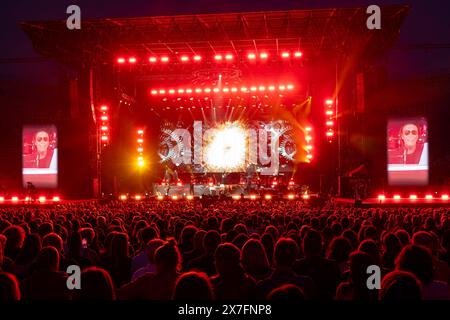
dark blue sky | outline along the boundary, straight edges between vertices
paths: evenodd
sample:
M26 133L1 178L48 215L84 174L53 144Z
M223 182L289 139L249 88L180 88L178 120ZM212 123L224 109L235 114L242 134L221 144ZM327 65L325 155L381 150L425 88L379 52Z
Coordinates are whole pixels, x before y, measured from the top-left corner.
M66 7L74 3L80 6L82 13L82 19L110 17L123 17L201 13L252 11L357 6L367 6L373 4L409 4L412 8L401 29L399 44L410 44L437 43L450 44L450 2L433 0L432 1L418 0L391 1L387 0L358 1L304 0L261 0L257 1L245 0L186 0L182 1L178 0L135 0L131 1L117 0L102 1L94 0L72 1L60 0L2 0L0 15L0 38L2 45L2 49L0 53L0 79L21 79L40 80L40 73L49 71L55 67L50 63L27 63L17 64L9 63L4 59L37 57L33 50L31 42L20 28L19 23L25 20L39 20L66 19ZM405 51L395 50L391 52L391 75L401 77L413 74L431 74L448 73L450 69L450 49L432 49L428 50L411 50Z

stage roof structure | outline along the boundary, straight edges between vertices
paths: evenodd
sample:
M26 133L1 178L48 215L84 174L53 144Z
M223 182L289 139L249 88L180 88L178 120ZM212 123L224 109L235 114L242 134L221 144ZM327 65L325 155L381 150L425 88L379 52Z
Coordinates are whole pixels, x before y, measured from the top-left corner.
M409 10L409 6L403 5L381 6L382 18L382 30L369 30L366 26L367 15L365 7L293 10L281 11L228 13L126 18L112 18L81 20L81 30L68 30L65 20L49 21L28 21L20 23L22 28L30 38L36 51L42 55L66 64L97 63L104 64L113 63L115 57L119 54L148 55L169 54L206 54L220 52L231 52L237 54L250 51L266 50L277 52L281 50L301 50L309 56L339 52L345 54L356 48L371 54L381 54L391 46L398 37L401 25Z

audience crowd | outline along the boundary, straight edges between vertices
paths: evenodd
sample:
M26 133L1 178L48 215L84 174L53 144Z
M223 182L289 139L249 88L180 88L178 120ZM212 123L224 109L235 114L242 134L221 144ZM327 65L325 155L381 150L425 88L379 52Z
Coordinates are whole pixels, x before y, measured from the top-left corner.
M0 208L0 300L196 300L450 300L450 212L448 208L346 208L332 207L314 208L297 201L219 201L208 205L198 201L112 202L107 203L93 202L68 203L50 207L13 206ZM81 289L69 290L67 268L75 264L81 268ZM369 290L367 268L372 265L378 266L381 271L381 289Z

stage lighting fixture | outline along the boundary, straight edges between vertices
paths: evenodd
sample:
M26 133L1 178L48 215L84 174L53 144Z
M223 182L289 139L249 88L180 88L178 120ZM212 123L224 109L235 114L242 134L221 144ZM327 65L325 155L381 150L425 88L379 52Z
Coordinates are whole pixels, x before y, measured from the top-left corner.
M215 55L214 59L217 61L221 61L223 57L221 56L223 55Z
M125 62L125 58L121 58L123 57L119 58L118 57L117 62L120 64L124 64Z
M332 131L327 131L326 136L329 137L333 137L334 136L334 132Z
M138 201L142 199L142 196L140 195L135 195L135 200L139 200Z
M310 199L310 195L308 194L303 194L302 197L302 199L306 200Z
M108 131L108 127L106 126L101 126L101 131Z
M198 55L196 55L193 57L194 61L198 61L197 62L202 60L202 57Z
M331 110L327 110L326 113L326 115L330 116L333 115L333 111Z
M176 195L174 195L170 198L172 198L172 200L178 200L178 196Z
M168 92L170 94L175 94L175 90L173 89L169 89Z
M101 140L105 142L109 140L108 137L109 136L101 136Z
M150 63L156 63L157 62L157 58L155 57L150 57L149 60Z
M169 61L169 57L165 56L164 56L162 57L161 58L161 62L166 63Z
M288 198L289 200L293 200L295 197L295 195L293 194L288 194Z
M279 88L280 91L284 91L286 88L286 86L282 85L280 85Z
M13 196L11 199L12 202L18 202L19 198L17 196Z
M386 199L385 195L378 195L378 200L383 201Z
M156 90L151 90L151 94L154 95L158 94L158 91Z
M308 155L307 153L306 158L310 160L313 158L313 155L309 154Z
M416 200L417 199L417 195L413 194L408 197L412 200Z
M429 194L428 193L425 197L425 199L429 200L433 199L433 195Z
M120 200L125 201L123 200L127 200L127 196L125 195L121 195L120 198Z
M272 195L268 194L266 194L265 197L266 200L271 200L272 199Z
M270 91L274 91L275 90L275 86L271 85L272 86L268 86L268 90Z
M189 61L189 57L187 56L181 56L180 60L183 62L188 62Z
M46 201L46 197L44 196L39 196L38 201L41 203Z
M290 53L288 52L282 52L281 57L287 59L285 58L289 58L290 57Z
M265 91L266 90L265 86L259 86L258 90L259 88L259 91Z
M312 129L311 127L305 127L305 131L309 132L313 130Z
M4 202L5 200L5 199L2 195L0 198L0 202Z
M100 108L101 111L107 111L108 110L108 106L104 105L103 104Z
M195 91L197 93L201 93L202 91L202 89L200 88L196 88Z
M293 90L294 86L291 84L289 84L285 87L289 90Z
M248 59L250 60L254 60L256 57L257 56L253 53L249 53L251 54L248 54Z
M399 195L395 195L394 194L393 199L397 200L401 199L401 196Z
M256 198L256 195L252 194L251 196L250 194L250 199L253 200L257 199Z
M442 200L449 200L449 195L447 194L443 194L441 197Z
M250 91L254 92L257 91L257 87L253 86L251 88L250 86Z
M211 92L211 88L205 88L204 91L206 93L210 93Z
M183 183L180 181L178 181L177 184L177 186L183 186Z
M306 145L306 150L312 150L313 146L312 148L312 145Z
M108 120L108 116L104 115L102 115L101 118L102 121L107 121Z
M225 57L225 59L229 61L233 59L233 55L229 54L228 53Z
M331 99L327 99L325 102L325 103L327 106L331 106L333 104L333 100Z
M232 199L236 200L240 200L241 198L241 196L239 195L232 195Z
M223 92L228 93L229 92L229 88L225 87L224 89L223 87Z
M157 200L163 200L164 198L164 196L160 195L158 195L157 198Z
M241 92L247 92L248 89L245 87L241 87L240 91L241 89Z
M193 92L193 90L191 89L186 89L185 92L189 94Z
M303 52L297 51L294 53L294 57L298 58L302 57L303 54L301 53Z
M233 87L232 89L231 87L231 92L236 92L239 90L237 88Z
M334 124L334 122L332 121L327 121L326 124L326 126L333 126Z
M128 62L132 64L136 63L137 59L134 57L130 57L128 60Z
M261 53L260 56L261 59L267 59L268 58L268 54L266 53Z
M194 196L192 195L187 195L186 198L188 200L193 200L194 198Z

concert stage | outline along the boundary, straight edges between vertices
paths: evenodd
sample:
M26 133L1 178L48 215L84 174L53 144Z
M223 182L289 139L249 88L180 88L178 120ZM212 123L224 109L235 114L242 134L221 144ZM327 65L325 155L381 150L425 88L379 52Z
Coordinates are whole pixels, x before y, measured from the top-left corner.
M415 199L405 198L396 199L392 198L378 199L380 198L370 198L359 201L354 199L344 198L335 198L333 202L337 205L352 206L365 207L363 208L376 207L380 208L389 207L416 207L414 208L422 207L441 207L450 208L450 201L447 197L441 198L434 198L430 199L420 198Z

